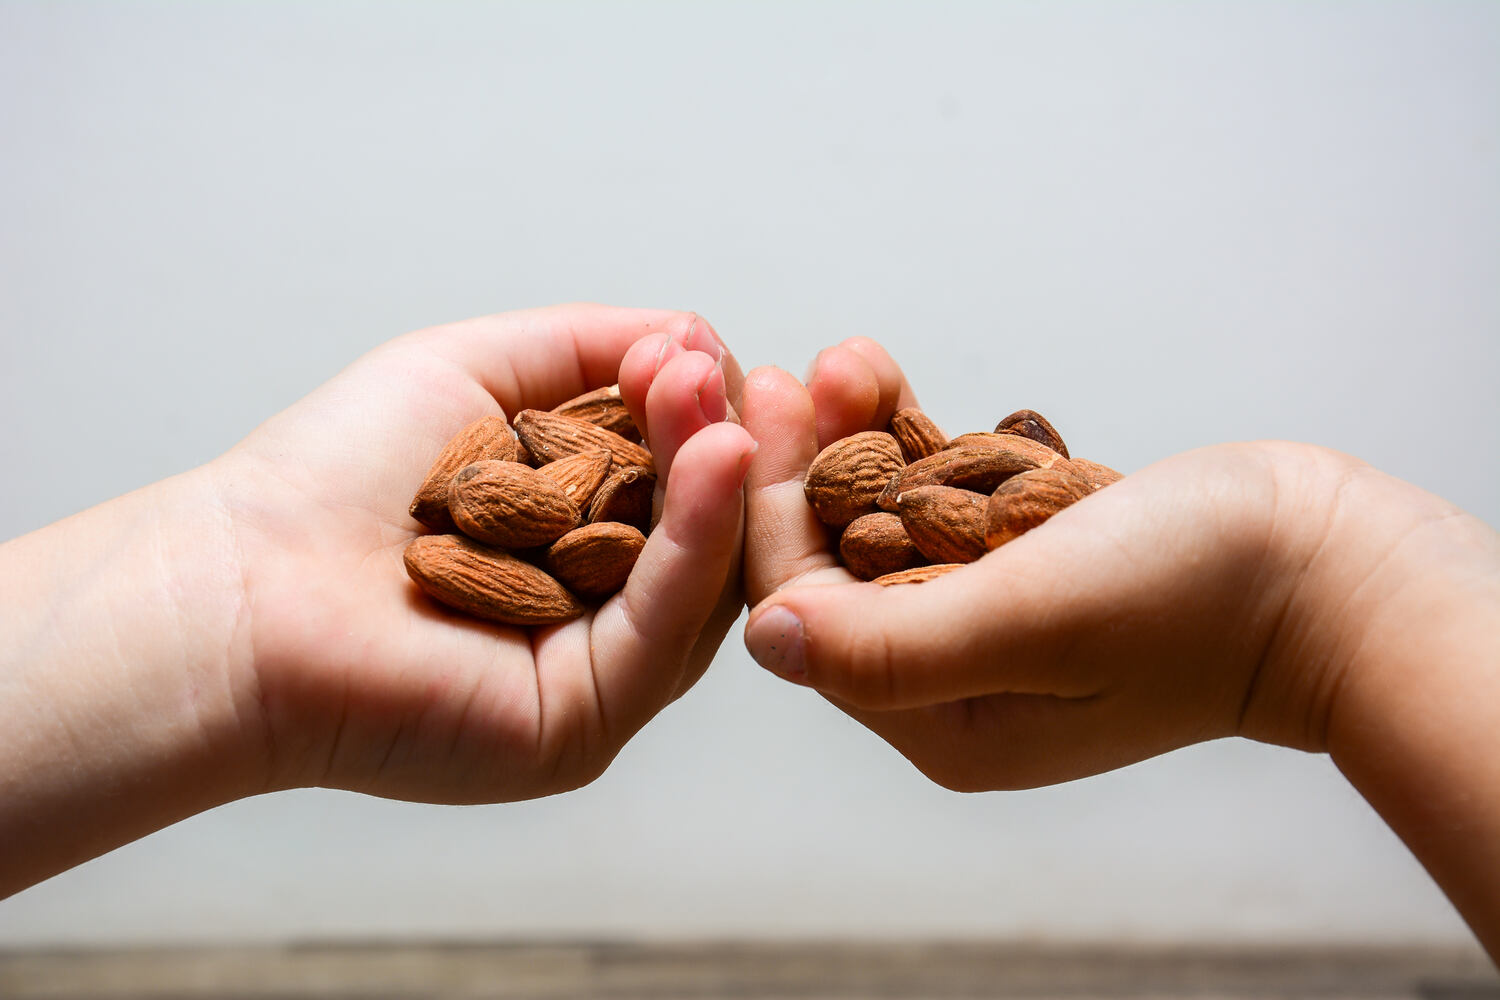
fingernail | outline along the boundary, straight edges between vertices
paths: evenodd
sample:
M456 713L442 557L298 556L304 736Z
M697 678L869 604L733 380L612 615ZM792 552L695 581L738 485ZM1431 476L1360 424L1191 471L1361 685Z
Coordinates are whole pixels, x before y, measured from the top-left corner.
M759 665L788 680L799 680L805 677L804 635L802 622L793 612L781 605L776 605L753 619L747 628L746 637L747 648Z
M694 338L699 332L700 317L695 313L692 315L688 325L681 338L681 343L685 350L699 350L699 348L694 347L693 342Z
M684 348L668 336L663 342L656 357L653 374L659 374L663 366L669 361L684 352Z
M717 363L700 385L697 394L698 405L705 419L710 423L722 422L726 416L728 407L722 361Z
M759 448L759 441L752 441L749 447L742 455L740 461L738 475L738 485L743 486L748 471Z

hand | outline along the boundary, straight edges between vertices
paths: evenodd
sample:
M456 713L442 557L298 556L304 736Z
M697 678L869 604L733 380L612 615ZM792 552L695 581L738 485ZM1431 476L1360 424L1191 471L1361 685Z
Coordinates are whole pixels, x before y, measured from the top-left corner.
M940 784L959 790L1014 789L1060 782L1115 768L1198 741L1236 735L1333 755L1335 761L1422 859L1492 950L1500 943L1500 755L1491 752L1500 714L1500 541L1493 530L1450 505L1344 455L1305 445L1270 443L1220 446L1179 455L1128 475L968 566L919 585L884 587L858 582L835 562L828 535L802 497L802 476L821 446L850 433L883 427L893 409L917 403L899 370L878 344L858 339L823 352L806 388L779 370L757 368L747 379L741 414L761 446L747 478L746 589L753 606L745 641L757 661L788 680L812 688L884 739Z

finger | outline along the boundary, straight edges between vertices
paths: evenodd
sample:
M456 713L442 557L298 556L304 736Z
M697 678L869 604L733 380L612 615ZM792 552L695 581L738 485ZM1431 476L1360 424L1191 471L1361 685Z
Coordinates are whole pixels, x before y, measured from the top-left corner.
M698 351L708 354L721 361L725 376L726 394L732 410L737 411L742 399L745 376L739 363L724 341L706 319L695 315L693 322L689 324L680 341L686 350Z
M653 380L647 395L645 409L650 435L647 440L652 452L659 482L667 481L679 449L696 433L711 424L723 422L727 412L725 381L722 363L703 353L691 351L675 357L666 363Z
M665 333L680 343L686 338L703 341L707 325L694 313L578 304L493 315L424 330L392 343L418 345L464 372L484 387L510 416L524 408L547 408L586 391L617 382L621 361L633 343L654 333Z
M669 361L687 351L680 343L665 332L651 335L638 341L629 348L621 362L618 377L621 397L643 438L650 440L649 416L646 406L646 398L657 375Z
M820 445L825 447L837 439L862 431L887 429L892 414L899 408L917 405L915 395L899 367L879 343L859 336L818 353L811 367L807 385L815 403Z
M766 367L754 369L746 379L742 423L759 444L745 481L746 516L744 574L747 597L754 604L792 581L815 579L852 580L852 576L835 563L825 529L816 519L803 493L804 474L818 450L813 401L804 385L780 369Z
M669 478L662 519L650 536L623 590L603 605L594 620L591 642L595 684L604 727L614 741L628 737L674 696L704 627L713 614L740 548L743 506L740 489L755 443L744 429L726 422L703 428L679 448L675 473Z
M879 343L867 337L852 337L842 342L840 346L858 355L869 364L877 380L879 400L874 421L882 428L888 423L891 416L897 409L919 406L917 398L900 367Z

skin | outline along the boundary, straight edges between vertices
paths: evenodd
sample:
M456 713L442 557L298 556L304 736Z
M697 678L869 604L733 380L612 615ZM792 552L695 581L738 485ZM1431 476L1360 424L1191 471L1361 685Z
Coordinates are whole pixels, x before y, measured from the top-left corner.
M821 353L805 386L777 369L757 369L747 377L742 412L745 425L762 444L746 479L746 592L753 606L745 643L760 663L791 682L810 687L889 743L932 779L955 790L1019 789L1065 781L1119 767L1202 740L1238 736L1330 755L1445 889L1492 956L1500 954L1500 752L1500 535L1446 502L1344 455L1311 446L1272 442L1214 447L1179 455L1133 473L970 565L921 585L885 588L857 581L836 563L829 536L802 498L802 477L820 447L849 433L882 428L895 408L917 403L898 367L877 343L856 338Z
M0 844L0 897L197 812L240 797L298 786L329 786L396 798L449 803L511 801L568 790L595 779L637 729L698 680L740 608L741 484L755 442L726 418L744 380L711 326L689 313L571 306L494 316L416 332L378 348L212 463L0 545ZM406 577L400 554L420 527L406 515L410 495L448 437L479 416L547 407L615 381L653 450L662 483L661 516L625 589L576 621L528 632L453 615L421 595Z

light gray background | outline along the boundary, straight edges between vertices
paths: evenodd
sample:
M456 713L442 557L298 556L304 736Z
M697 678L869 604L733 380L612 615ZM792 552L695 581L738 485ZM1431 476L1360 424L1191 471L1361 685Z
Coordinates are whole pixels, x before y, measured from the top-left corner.
M1500 524L1500 191L1500 3L1090 4L1026 4L0 5L0 460L0 537L9 537L212 457L367 349L410 328L484 312L577 299L700 309L750 364L778 363L800 375L818 347L861 333L886 343L949 430L981 428L1020 405L1049 413L1078 452L1128 470L1205 442L1285 436L1346 449ZM0 903L0 945L376 936L830 937L880 935L1196 941L1467 941L1462 924L1405 851L1324 759L1236 741L1199 746L1105 776L1035 792L958 796L928 784L896 754L820 701L759 671L734 633L704 683L644 731L594 787L532 804L444 809L313 790L241 802L182 824Z

